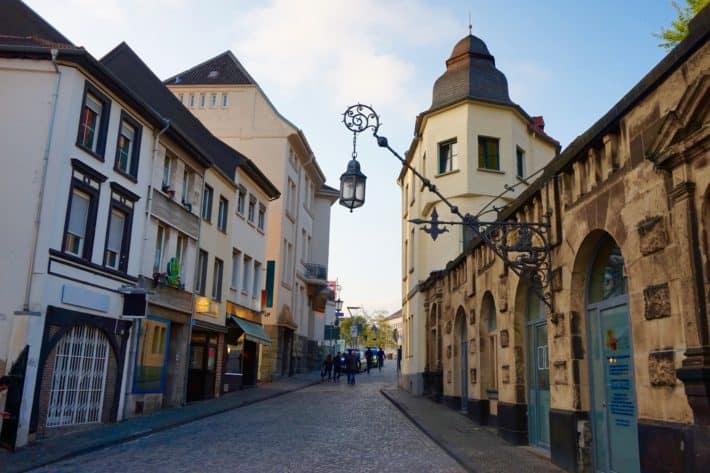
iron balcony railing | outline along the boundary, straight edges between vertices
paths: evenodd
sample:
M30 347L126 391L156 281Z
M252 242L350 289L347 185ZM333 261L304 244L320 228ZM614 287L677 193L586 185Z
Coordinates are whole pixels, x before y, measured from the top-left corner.
M305 272L304 276L307 279L327 280L327 266L313 263L303 263L305 268Z

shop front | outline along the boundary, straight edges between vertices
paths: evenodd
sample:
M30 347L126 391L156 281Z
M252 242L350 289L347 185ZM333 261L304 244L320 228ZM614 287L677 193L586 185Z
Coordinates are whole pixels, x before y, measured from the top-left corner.
M261 324L261 317L259 313L228 302L227 330L224 357L224 367L222 387L222 392L229 392L247 387L256 385L258 378L260 351L259 345L270 346L271 340Z
M222 363L222 356L220 356L220 349L224 344L224 337L226 328L198 320L193 320L193 327L190 342L190 350L187 395L187 402L190 402L214 398L216 393L216 387L221 378L220 371Z

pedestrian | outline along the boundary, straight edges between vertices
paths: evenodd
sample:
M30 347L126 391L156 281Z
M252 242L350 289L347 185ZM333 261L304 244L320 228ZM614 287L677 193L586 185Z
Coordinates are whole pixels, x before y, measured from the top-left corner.
M355 379L356 373L358 369L357 365L357 361L354 351L351 351L347 358L347 366L348 384L355 385Z
M323 381L325 380L325 376L327 376L328 380L330 381L332 377L333 361L332 355L330 354L329 353L323 363L322 380Z
M372 358L373 354L369 346L365 352L365 353L367 368L367 372L369 375L372 362Z
M381 371L383 367L385 354L384 350L380 346L377 355L378 365L379 371Z
M401 371L402 350L402 346L400 345L397 350L397 370L398 372Z
M333 361L333 382L339 382L340 377L342 368L344 367L345 359L341 352L337 352L337 353Z

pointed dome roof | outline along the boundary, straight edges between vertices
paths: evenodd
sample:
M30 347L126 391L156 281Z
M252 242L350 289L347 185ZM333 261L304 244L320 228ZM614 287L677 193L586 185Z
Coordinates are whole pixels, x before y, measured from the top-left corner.
M463 99L469 98L509 105L514 105L509 96L507 80L504 74L495 67L495 59L490 53L485 43L479 38L470 34L458 42L454 47L451 55L446 62L446 72L436 80L433 90L433 97L431 109L439 108L456 102Z

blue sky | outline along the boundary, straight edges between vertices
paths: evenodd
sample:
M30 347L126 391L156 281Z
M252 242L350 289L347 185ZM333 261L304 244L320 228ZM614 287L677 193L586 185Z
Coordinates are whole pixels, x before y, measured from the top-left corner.
M544 115L547 131L565 146L595 122L665 55L653 34L670 23L675 14L669 0L527 1L522 0L468 1L378 0L345 1L333 0L204 1L174 0L28 0L29 5L75 43L85 47L98 58L125 40L159 76L165 78L230 48L265 90L278 109L304 131L331 186L335 187L351 153L351 136L340 122L340 114L353 102L369 103L382 115L381 133L389 138L391 146L404 152L411 141L415 115L431 106L432 84L445 70L445 63L455 43L467 34L470 11L474 34L484 40L508 80L511 98L532 115ZM358 147L363 171L368 177L367 203L352 214L336 204L332 212L329 276L340 280L344 304L362 306L369 310L396 310L401 303L399 192L396 182L400 164L365 136Z

